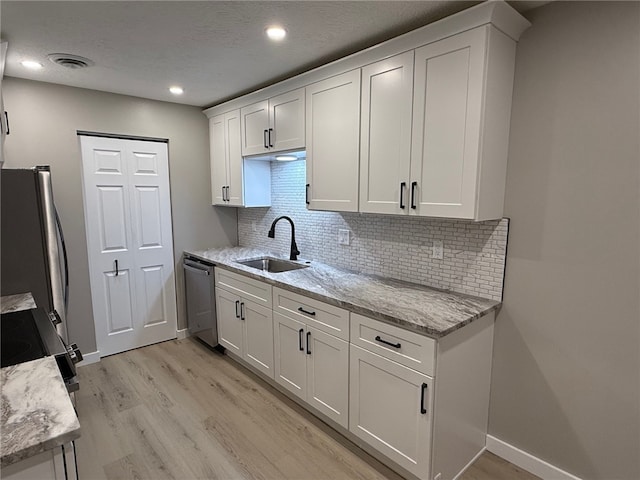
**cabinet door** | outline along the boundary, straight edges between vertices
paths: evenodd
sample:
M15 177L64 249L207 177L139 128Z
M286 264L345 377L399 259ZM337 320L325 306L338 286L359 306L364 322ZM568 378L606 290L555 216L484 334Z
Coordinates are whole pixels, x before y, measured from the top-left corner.
M227 184L227 163L225 125L225 115L223 114L211 118L209 122L210 153L212 196L212 205L226 205L226 195L224 189Z
M239 314L240 310L240 297L221 289L216 288L216 299L217 323L219 343L237 356L242 357L244 352L243 332L244 326Z
M73 444L69 443L40 453L32 456L13 464L2 467L2 479L7 480L76 480L76 475L75 454L73 454Z
M281 385L301 399L306 400L307 393L306 352L305 348L306 330L305 324L275 312L273 312L275 357L275 380Z
M244 156L259 154L266 152L268 148L269 111L269 104L268 99L242 108L240 112L241 116L241 154Z
M411 181L416 183L413 189L413 207L410 213L425 216L474 219L475 215L478 176L482 97L484 78L485 43L486 31L483 26L419 48L415 52L415 78L411 170Z
M362 70L361 142L360 157L360 202L359 207L361 212L392 214L409 213L408 197L411 145L411 132L413 93L413 51L366 66Z
M243 160L241 150L240 111L236 110L225 114L226 157L227 161L228 195L226 204L232 206L244 206L243 186Z
M307 326L306 340L307 368L307 402L312 406L342 426L348 429L349 387L348 381L349 363L349 343L343 340L311 327Z
M274 351L272 310L257 304L253 302L242 299L240 307L240 315L244 325L244 353L243 358L255 368L272 379L274 378Z
M432 378L422 374L356 346L350 345L350 397L349 430L388 457L420 478L429 478L432 420Z
M284 151L304 148L305 144L305 90L302 88L269 99L269 124L271 128L270 145L272 151Z
M360 70L358 69L306 86L306 127L307 177L308 189L307 194L308 208L317 210L348 211L354 212L358 210L359 127L360 107Z

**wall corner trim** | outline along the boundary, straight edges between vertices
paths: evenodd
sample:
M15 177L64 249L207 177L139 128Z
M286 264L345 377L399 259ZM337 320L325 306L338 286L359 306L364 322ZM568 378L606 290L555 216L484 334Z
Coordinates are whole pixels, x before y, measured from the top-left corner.
M99 350L94 352L92 352L85 354L83 354L83 360L76 365L76 367L83 367L92 364L100 362L101 359Z
M486 435L486 449L492 453L535 475L545 480L581 480L580 478L565 471L549 463L495 437L491 435Z

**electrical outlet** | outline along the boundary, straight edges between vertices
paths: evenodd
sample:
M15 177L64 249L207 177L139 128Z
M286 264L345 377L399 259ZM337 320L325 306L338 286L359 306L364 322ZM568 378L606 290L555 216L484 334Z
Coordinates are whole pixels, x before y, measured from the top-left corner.
M350 231L345 229L339 229L338 232L338 244L343 245L350 245Z
M437 259L443 259L443 241L441 240L435 240L433 241L432 252L432 258Z

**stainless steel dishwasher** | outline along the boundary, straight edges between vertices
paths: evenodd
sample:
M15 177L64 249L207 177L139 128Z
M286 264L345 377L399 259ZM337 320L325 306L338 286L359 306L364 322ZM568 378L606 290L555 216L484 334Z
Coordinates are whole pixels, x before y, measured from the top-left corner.
M218 346L215 293L214 266L196 258L186 256L183 260L187 317L187 324L189 333L199 338L206 343L213 347Z

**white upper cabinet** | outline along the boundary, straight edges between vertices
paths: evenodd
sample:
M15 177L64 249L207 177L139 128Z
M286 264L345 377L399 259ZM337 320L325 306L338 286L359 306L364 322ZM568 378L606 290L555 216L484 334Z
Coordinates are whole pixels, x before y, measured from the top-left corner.
M310 85L306 89L306 116L307 160L306 165L307 189L306 200L309 209L354 212L358 211L358 185L360 110L360 68Z
M372 213L400 214L408 211L407 195L410 170L411 124L412 120L414 52L410 51L364 67L362 71L362 92L360 150L360 212Z
M240 111L235 110L210 118L209 123L212 196L212 205L218 205L242 207L261 206L269 206L271 202L270 164L264 161L248 160L244 161L241 152Z
M242 121L241 125L242 145L242 155L246 156L264 153L269 150L268 135L269 127L268 100L264 100L248 106L241 109L241 115Z
M304 87L242 108L241 113L242 156L256 155L273 152L301 149L305 147L305 117L304 110L305 94Z
M211 177L212 191L212 204L217 205L226 203L226 192L225 188L227 184L227 166L228 160L226 151L227 145L227 137L225 133L225 114L210 118L209 125L210 147Z
M503 214L503 203L506 175L507 151L515 50L515 42L491 26L483 26L422 47L415 51L415 69L411 169L411 182L409 186L409 213L414 215L482 220L501 218Z
M233 109L241 109L241 155L273 160L271 153L306 149L307 169L306 202L309 209L321 210L468 219L476 221L499 219L503 214L516 41L531 24L503 0L488 1L370 48L204 111L209 118Z

